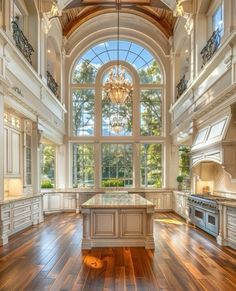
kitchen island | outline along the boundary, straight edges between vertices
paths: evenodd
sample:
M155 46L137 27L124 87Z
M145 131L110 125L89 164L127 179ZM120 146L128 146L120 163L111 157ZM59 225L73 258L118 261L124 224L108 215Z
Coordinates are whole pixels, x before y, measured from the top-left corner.
M81 212L83 216L83 230L82 249L90 249L93 247L143 247L147 249L154 249L153 226L153 220L154 206L151 202L137 194L119 193L107 193L103 194L98 194L94 196L86 202L81 205Z

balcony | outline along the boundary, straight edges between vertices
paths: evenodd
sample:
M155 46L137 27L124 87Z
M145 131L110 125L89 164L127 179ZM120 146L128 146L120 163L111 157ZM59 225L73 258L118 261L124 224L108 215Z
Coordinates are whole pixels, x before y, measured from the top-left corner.
M207 42L206 46L204 47L200 53L202 57L203 62L202 64L202 68L204 67L206 63L210 60L217 50L220 45L221 41L221 30L218 28L219 29L215 30L210 38Z
M18 22L12 21L13 37L14 40L17 48L19 49L29 63L32 65L32 63L31 56L34 51L33 47L31 45L28 40L25 36L22 31L19 27L17 23Z
M58 85L53 77L49 71L47 71L47 85L56 97L59 99L58 94Z
M185 75L183 75L183 76L180 80L176 87L177 89L177 99L182 95L187 88L187 86L188 80L185 79Z

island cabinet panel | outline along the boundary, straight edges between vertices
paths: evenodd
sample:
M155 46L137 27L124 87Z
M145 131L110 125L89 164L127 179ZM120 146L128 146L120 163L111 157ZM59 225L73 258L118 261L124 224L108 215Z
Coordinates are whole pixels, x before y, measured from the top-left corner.
M155 211L163 211L172 210L172 193L170 192L155 192L151 193L145 193L145 198L150 201L155 205Z
M228 243L231 247L236 248L236 208L227 207L226 210L226 222L227 220L226 227L226 236Z
M92 220L91 229L91 237L96 238L103 238L107 237L112 238L118 237L118 211L116 210L92 210L91 213L91 222Z
M120 228L121 237L139 237L139 236L143 237L145 234L145 222L146 224L145 215L145 210L138 210L140 211L134 210L121 210L121 215L120 213L121 219L120 218L121 224L121 230Z

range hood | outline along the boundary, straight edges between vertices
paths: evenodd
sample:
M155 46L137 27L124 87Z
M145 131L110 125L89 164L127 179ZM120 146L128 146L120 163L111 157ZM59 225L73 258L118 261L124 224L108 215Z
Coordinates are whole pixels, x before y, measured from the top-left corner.
M236 179L236 105L231 105L231 113L222 117L221 118L198 130L194 141L192 146L190 155L191 157L191 165L192 167L202 162L215 162L219 164L230 174L232 179Z

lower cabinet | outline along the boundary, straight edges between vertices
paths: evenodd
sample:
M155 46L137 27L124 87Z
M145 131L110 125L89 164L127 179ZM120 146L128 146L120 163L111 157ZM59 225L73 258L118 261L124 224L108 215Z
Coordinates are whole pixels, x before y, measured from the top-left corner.
M236 249L236 208L227 207L226 210L226 223L225 238L227 241L227 245L231 246L232 248Z
M152 193L145 193L145 198L153 203L155 207L155 211L165 211L172 210L172 192L154 192Z
M43 221L42 208L42 197L29 197L31 198L21 199L17 201L10 202L0 205L0 245L4 245L4 244L8 243L8 238L9 236L22 230L31 225L37 224Z
M189 196L188 193L177 191L173 191L173 205L172 207L174 211L182 217L186 219L189 217L188 197ZM193 212L192 214L189 215L193 215Z

